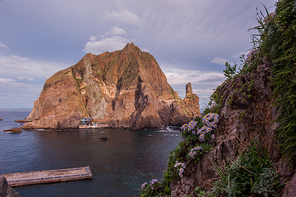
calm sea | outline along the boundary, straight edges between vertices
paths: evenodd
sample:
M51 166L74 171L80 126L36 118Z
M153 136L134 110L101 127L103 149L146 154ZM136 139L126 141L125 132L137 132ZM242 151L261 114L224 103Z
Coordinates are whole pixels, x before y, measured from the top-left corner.
M16 187L14 189L19 192L21 196L26 197L49 196L60 197L65 196L78 197L97 196L118 197L139 196L140 185L144 182L149 181L155 178L161 180L163 175L163 171L167 168L168 153L175 148L180 140L179 131L171 129L167 130L150 130L134 131L118 129L91 129L81 130L77 129L65 130L25 130L21 133L17 134L9 134L1 131L15 127L20 127L19 123L13 121L17 119L22 119L28 116L30 109L0 109L0 118L4 120L0 122L0 174L31 171L56 169L77 167L89 165L93 174L93 179L59 183ZM108 137L108 141L100 141L99 137Z

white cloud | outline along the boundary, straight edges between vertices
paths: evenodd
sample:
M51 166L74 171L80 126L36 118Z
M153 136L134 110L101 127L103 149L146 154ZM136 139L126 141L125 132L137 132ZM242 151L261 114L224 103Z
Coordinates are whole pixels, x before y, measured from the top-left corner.
M20 57L16 55L11 55L7 56L2 56L0 60L0 71L1 69L0 77L7 76L11 77L16 79L32 81L35 79L42 79L44 80L52 75L56 72L60 70L64 69L70 66L70 65L63 63L51 62L47 61L31 60L25 57Z
M27 58L23 58L16 55L11 55L12 58L16 60L23 61L29 61L29 59Z
M83 51L87 53L100 54L106 51L110 51L109 52L122 49L129 41L128 39L118 36L114 36L106 38L103 38L99 40L98 41L93 39L93 36L91 36L89 41L87 42Z
M114 11L110 12L105 12L105 19L112 22L127 23L125 24L138 25L140 23L140 19L139 18L136 14L129 10L125 10L123 11L118 12Z
M149 50L145 48L141 48L141 51L145 52L149 52Z
M218 85L223 81L225 80L224 74L219 72L204 72L196 70L174 69L167 68L163 68L165 74L167 78L169 84L176 85L185 84L189 82L194 83L200 83L198 84L205 83L209 83L213 85Z
M117 35L121 35L126 34L126 31L123 29L115 26L109 29L111 30L107 32L106 35L112 35L110 36Z
M5 87L16 88L29 89L36 88L37 86L30 84L21 83L17 83L15 80L6 78L0 78L0 87Z
M6 84L11 83L15 83L15 80L11 79L4 78L0 78L0 84Z
M221 65L225 65L226 62L228 62L230 61L224 58L218 58L216 57L209 62L211 63L220 64Z
M90 36L89 40L92 42L96 41L96 39L97 39L95 35L91 35L93 36Z
M241 52L239 53L238 53L232 56L232 58L239 58L243 55L246 55L248 53L246 52Z
M28 67L23 64L24 61L28 61L28 59L26 58L22 58L15 55L10 55L12 56L2 56L2 58L0 60L0 67L2 70L3 73L5 69L6 70L17 70L18 72L21 71L27 71L29 70Z
M18 79L23 80L34 81L34 79L30 77L18 77Z
M9 48L1 42L0 43L0 47L5 49L9 50Z

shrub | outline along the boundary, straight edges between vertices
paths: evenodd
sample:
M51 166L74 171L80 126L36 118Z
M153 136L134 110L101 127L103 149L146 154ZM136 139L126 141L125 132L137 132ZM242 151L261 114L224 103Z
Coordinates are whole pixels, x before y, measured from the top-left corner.
M274 88L273 93L275 99L274 106L278 106L280 109L280 114L276 121L280 123L280 126L278 130L278 139L279 137L282 152L287 158L295 156L296 144L296 65L296 41L295 37L296 33L296 2L293 0L281 0L276 3L276 8L275 12L269 14L266 8L267 15L265 16L261 12L261 17L256 18L260 25L252 29L257 29L258 33L253 36L256 41L254 43L262 56L266 56L273 61L272 72L272 87Z
M262 149L257 141L253 141L248 147L247 151L242 151L238 157L238 158L230 162L230 165L225 167L224 171L215 167L220 177L219 181L216 181L213 190L216 196L225 195L233 197L238 196L251 196L257 194L260 196L277 196L276 188L279 182L277 173L273 166L273 163L269 159L266 149L262 151Z

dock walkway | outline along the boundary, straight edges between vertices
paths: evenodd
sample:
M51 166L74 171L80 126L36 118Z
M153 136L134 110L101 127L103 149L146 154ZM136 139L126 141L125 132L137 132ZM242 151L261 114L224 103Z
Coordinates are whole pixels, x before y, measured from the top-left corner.
M2 174L6 179L9 185L12 186L19 186L36 184L49 183L68 181L87 179L91 179L92 178L92 174L90 169L88 165L85 167L69 168L63 169L49 170L45 170L29 172L12 173L8 174Z

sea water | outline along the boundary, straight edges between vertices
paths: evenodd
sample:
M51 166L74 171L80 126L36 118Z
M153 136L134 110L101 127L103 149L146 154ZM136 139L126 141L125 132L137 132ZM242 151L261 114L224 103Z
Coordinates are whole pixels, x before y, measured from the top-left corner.
M163 175L163 171L167 168L168 153L175 148L181 139L179 135L179 130L170 129L168 130L148 130L134 131L123 129L78 129L56 130L24 130L22 133L14 134L5 133L1 131L15 127L20 127L21 125L13 120L24 119L30 113L30 109L0 109L0 118L4 120L0 122L0 174L31 171L46 170L79 167L89 165L93 175L93 179L58 183L15 187L14 189L19 192L21 196L25 197L48 196L102 196L113 197L139 196L140 187L143 182L147 182L155 178L161 180ZM102 137L107 137L108 141L102 141L98 139Z

